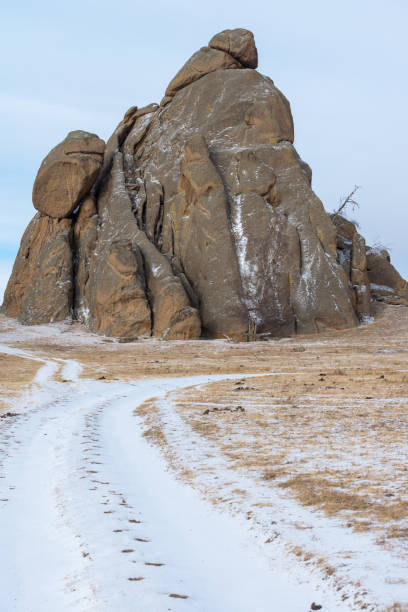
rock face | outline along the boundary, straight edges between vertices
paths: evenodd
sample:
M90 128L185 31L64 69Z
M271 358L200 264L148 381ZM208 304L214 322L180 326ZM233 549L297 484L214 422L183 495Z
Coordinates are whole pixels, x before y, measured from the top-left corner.
M151 335L167 339L199 338L201 326L197 311L192 307L180 280L173 272L169 262L147 237L146 233L139 229L125 184L122 153L116 151L108 179L98 197L98 210L101 222L99 232L93 247L85 252L89 240L93 240L88 229L83 236L85 262L79 258L80 265L88 270L87 291L79 308L79 315L91 330L109 335L133 337Z
M342 266L347 276L350 295L353 305L360 319L363 319L370 316L370 304L371 300L370 287L367 270L366 251L365 239L358 233L354 224L342 216L336 215L332 215L332 220L337 230L337 245L338 259Z
M133 338L152 335L164 339L220 338L229 337L242 340L351 327L370 314L370 286L386 284L404 300L406 284L387 261L377 261L351 223L340 217L330 218L311 188L311 169L299 157L293 145L293 123L289 103L270 78L256 72L258 57L252 32L242 29L222 31L190 58L168 85L162 104L130 108L105 145L96 135L74 131L44 159L35 182L32 201L39 212L25 233L1 310L25 323L45 322L73 316L93 331L107 335Z
M142 144L133 152L133 166L143 178L143 184L132 193L134 208L147 234L172 263L173 268L185 276L193 292L194 303L199 305L204 334L210 337L234 336L242 339L265 333L315 332L327 328L353 326L357 321L347 287L346 276L337 261L335 228L311 189L308 175L293 146L293 125L289 104L270 79L248 68L210 72L177 92L172 101L152 117L151 124ZM156 196L157 188L165 197Z
M367 265L367 270L371 293L376 300L391 304L408 306L408 284L400 275L391 263L389 254L385 249L381 249L368 247L366 255Z
M374 300L390 304L408 306L408 284L400 275L391 263L388 251L380 247L374 247L366 246L364 238L358 233L354 223L339 215L332 215L332 220L337 230L337 242L338 258L346 273L351 298L355 309L360 318L364 320L370 313L370 302Z
M28 226L23 236L20 248L5 294L2 309L8 315L17 318L21 323L28 324L47 323L66 319L71 316L71 310L73 294L72 229L72 219L55 219L37 213Z

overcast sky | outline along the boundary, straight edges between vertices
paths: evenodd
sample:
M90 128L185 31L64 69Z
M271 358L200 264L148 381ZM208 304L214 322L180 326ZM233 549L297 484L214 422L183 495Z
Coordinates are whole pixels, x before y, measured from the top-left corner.
M225 28L244 27L253 30L259 53L259 70L272 78L290 101L295 123L295 147L313 169L313 188L329 212L357 184L363 186L358 195L360 209L354 214L368 243L381 243L391 249L392 261L404 276L408 278L407 197L406 185L408 126L407 40L408 0L344 0L340 2L292 0L285 2L228 0L199 2L180 0L129 1L81 0L28 2L21 0L0 8L0 109L2 140L0 151L0 298L23 232L34 212L31 202L32 185L42 158L71 130L80 129L96 133L106 140L129 106L159 102L169 81L193 52L207 44L212 35Z

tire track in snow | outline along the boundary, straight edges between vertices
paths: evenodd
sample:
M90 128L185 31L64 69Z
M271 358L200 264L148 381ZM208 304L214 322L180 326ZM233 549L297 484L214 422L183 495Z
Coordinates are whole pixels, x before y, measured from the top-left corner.
M133 416L133 408L150 397L163 395L171 389L235 376L212 376L119 383L79 381L80 364L60 361L46 363L35 379L41 388L31 395L32 407L0 428L5 456L0 457L0 497L8 491L7 502L0 502L1 550L7 550L7 558L0 563L0 608L8 610L52 612L56 610L153 611L180 610L214 612L283 609L288 612L307 611L316 594L314 587L306 581L299 585L277 567L271 567L261 548L248 534L244 523L235 518L218 514L200 499L196 492L175 481L155 449L151 448L142 436L138 419ZM63 363L62 377L71 383L54 382L51 378ZM346 609L332 594L330 611Z

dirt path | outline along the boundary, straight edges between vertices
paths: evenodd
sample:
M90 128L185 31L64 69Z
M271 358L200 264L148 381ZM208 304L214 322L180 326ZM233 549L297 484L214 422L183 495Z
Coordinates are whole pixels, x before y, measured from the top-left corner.
M152 396L161 396L176 388L210 381L208 377L169 379L109 384L79 379L80 367L74 360L64 364L50 361L37 374L37 387L31 396L29 409L1 419L0 496L0 549L8 553L2 557L0 576L0 608L9 611L101 610L108 611L139 610L246 611L252 609L268 612L272 600L288 611L308 610L312 601L322 598L333 611L345 609L336 593L300 564L293 566L290 575L283 565L271 565L267 547L249 533L245 521L216 512L191 489L180 483L166 470L165 462L141 434L140 421L132 414L136 406Z

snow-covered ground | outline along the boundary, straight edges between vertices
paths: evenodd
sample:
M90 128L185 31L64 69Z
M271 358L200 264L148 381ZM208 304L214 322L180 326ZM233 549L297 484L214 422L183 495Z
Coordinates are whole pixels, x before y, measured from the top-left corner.
M299 555L309 566L309 572L326 570L349 604L334 609L360 609L379 610L392 609L394 602L404 602L394 610L408 610L408 563L406 541L395 541L395 548L388 542L386 548L377 539L377 533L373 528L362 533L352 529L344 517L328 516L312 507L303 505L287 494L287 490L279 487L280 478L272 473L272 480L259 478L253 466L255 453L261 456L260 466L269 453L272 470L274 453L283 452L285 445L285 434L289 435L291 452L284 457L293 476L297 476L295 459L299 461L305 473L312 473L317 465L330 466L329 452L320 441L324 439L317 431L312 443L316 450L311 457L309 449L296 438L296 426L285 421L273 420L273 400L269 397L257 402L255 390L251 392L252 402L238 394L222 390L226 401L217 403L217 394L211 385L195 385L194 390L187 389L186 400L178 390L147 404L150 411L144 408L146 428L161 430L174 470L182 475L186 465L190 473L185 477L204 495L235 515L247 517L252 533L270 545L269 558L293 576L297 566L292 563L293 555ZM377 442L377 458L373 449L347 448L349 455L343 460L346 466L360 460L362 474L368 468L374 469L385 457L392 469L393 460L403 461L405 455L387 456L381 444ZM261 427L265 434L255 433L251 425L263 416ZM323 407L315 397L316 409L323 421ZM245 404L245 416L235 408L238 402ZM381 495L378 486L373 494L381 504ZM313 411L305 409L305 413L311 422ZM299 416L300 427L311 434ZM277 443L268 450L268 438ZM398 528L405 531L406 521L402 521ZM228 412L214 412L212 416L205 416L208 410ZM331 434L336 436L335 425L332 421ZM355 485L362 488L365 482L357 480ZM350 511L345 513L350 520L354 517ZM344 491L349 491L348 484L344 481ZM396 477L396 489L402 486ZM394 483L387 481L388 491ZM385 527L395 521L383 522ZM246 376L247 383L251 385L251 378ZM266 415L273 421L269 424Z
M329 611L353 609L329 583L296 559L278 559L273 542L268 544L251 532L246 521L215 509L194 490L176 480L156 448L151 447L142 435L142 423L132 413L140 403L153 396L160 398L173 389L228 377L222 376L151 380L131 383L108 383L78 379L81 366L74 361L47 361L38 373L32 391L20 401L29 409L14 408L17 415L0 419L0 609L6 611L39 612L72 610L123 611L155 611L180 610L214 612L264 611L307 612L313 601ZM62 364L62 382L55 382L52 377Z

